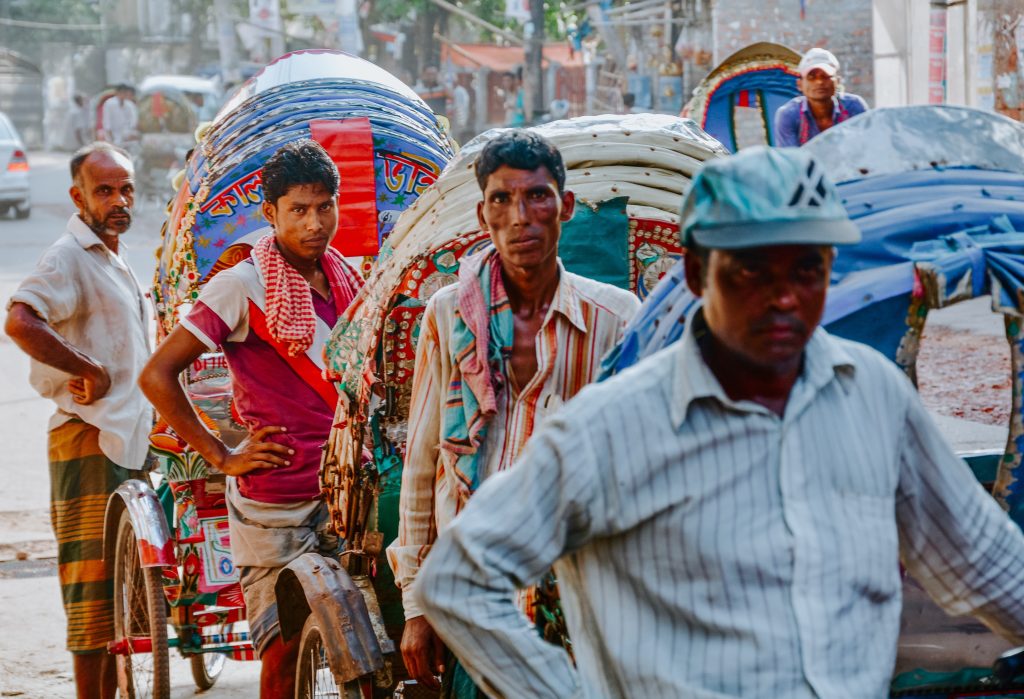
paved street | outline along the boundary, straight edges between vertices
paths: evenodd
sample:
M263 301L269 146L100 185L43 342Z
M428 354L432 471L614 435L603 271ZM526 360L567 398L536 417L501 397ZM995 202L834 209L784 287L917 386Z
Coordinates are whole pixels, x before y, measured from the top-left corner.
M28 359L0 332L0 438L5 454L0 463L0 599L5 631L0 637L0 696L37 699L74 697L70 656L64 649L64 620L56 574L55 547L48 517L48 483L45 430L52 405L37 396L28 384ZM31 153L33 210L30 220L0 219L0 297L4 305L21 278L30 270L45 248L61 235L73 208L67 193L71 181L67 169L67 153ZM151 201L137 213L133 227L124 237L127 259L140 279L145 282L152 278L162 214ZM254 697L257 692L258 664L229 662L218 684L207 695L235 699ZM172 667L173 698L195 695L188 664L177 657ZM13 561L19 550L30 555L29 561ZM6 312L0 309L0 324Z

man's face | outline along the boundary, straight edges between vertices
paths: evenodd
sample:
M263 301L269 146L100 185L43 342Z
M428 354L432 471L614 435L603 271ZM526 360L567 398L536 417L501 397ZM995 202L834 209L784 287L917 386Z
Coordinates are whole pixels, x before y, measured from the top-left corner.
M558 242L562 223L571 219L574 208L574 194L569 191L559 194L555 179L546 167L542 166L534 170L525 170L502 166L488 176L482 200L477 207L478 219L482 229L488 232L504 263L523 269L537 268L557 256Z
M70 194L84 222L97 234L119 235L130 229L135 188L133 167L129 159L119 154L99 151L90 155L82 164L77 181L71 187Z
M438 82L438 69L433 67L424 68L422 75L422 79L425 85L430 86L435 86Z
M287 259L309 262L314 262L324 254L337 229L338 215L336 196L319 183L294 185L273 204L264 201L263 212L266 219L274 228L276 241Z
M808 99L817 101L830 100L834 95L836 91L837 78L828 74L827 72L819 68L816 68L809 71L803 78L798 80L798 86L801 91Z
M712 249L705 264L697 255L687 255L685 259L688 287L703 299L703 314L709 329L716 339L733 353L743 358L752 365L769 369L784 369L799 360L806 345L822 317L833 255L831 247L815 245L785 245L729 251Z

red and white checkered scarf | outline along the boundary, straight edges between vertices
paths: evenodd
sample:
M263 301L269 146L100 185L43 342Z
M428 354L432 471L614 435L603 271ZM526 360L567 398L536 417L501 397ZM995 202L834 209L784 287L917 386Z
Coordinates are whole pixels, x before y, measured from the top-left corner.
M252 251L252 255L262 274L266 290L266 317L268 331L275 340L287 344L289 355L294 357L308 350L314 339L316 328L316 318L310 285L296 269L288 263L278 249L273 235L266 235L257 242ZM350 271L341 254L329 246L320 261L331 291L334 303L340 314L354 298L362 284L355 271Z

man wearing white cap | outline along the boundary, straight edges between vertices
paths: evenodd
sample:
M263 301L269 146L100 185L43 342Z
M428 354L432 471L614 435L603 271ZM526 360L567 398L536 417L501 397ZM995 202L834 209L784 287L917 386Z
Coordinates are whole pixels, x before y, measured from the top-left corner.
M546 698L886 697L894 667L901 614L901 563L950 614L972 614L1018 644L1024 641L1024 535L955 455L901 369L868 346L831 336L820 326L835 247L861 239L822 169L805 150L757 147L705 164L690 187L681 214L686 284L703 304L687 317L682 339L604 382L586 387L536 432L514 468L490 476L436 542L420 573L413 596L429 621L488 696ZM537 578L554 563L576 662L539 638L513 603L513 589Z
M822 48L812 48L803 57L798 67L799 72L798 87L802 93L776 110L774 126L776 146L800 146L818 134L869 109L866 103L860 96L848 93L837 93L839 62L832 53Z

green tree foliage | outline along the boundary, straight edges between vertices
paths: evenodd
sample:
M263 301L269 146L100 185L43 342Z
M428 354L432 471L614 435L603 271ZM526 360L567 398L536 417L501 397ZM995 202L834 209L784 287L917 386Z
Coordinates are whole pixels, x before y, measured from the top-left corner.
M523 29L519 22L505 18L505 0L448 0L479 18L494 25L520 35ZM432 3L428 0L376 0L373 4L371 22L400 22L409 20L411 10L415 10L417 15L421 15ZM548 40L559 40L565 38L564 11L564 2L545 2L545 29ZM478 40L485 43L495 41L496 37L488 30L453 16L450 20L463 23L468 27L478 32Z
M0 37L3 45L23 55L36 64L41 58L42 46L49 42L61 41L88 42L91 37L96 37L96 30L75 29L75 25L97 25L100 21L98 3L87 0L0 0L0 17L16 20L60 25L60 29L32 28L18 26L0 25Z

